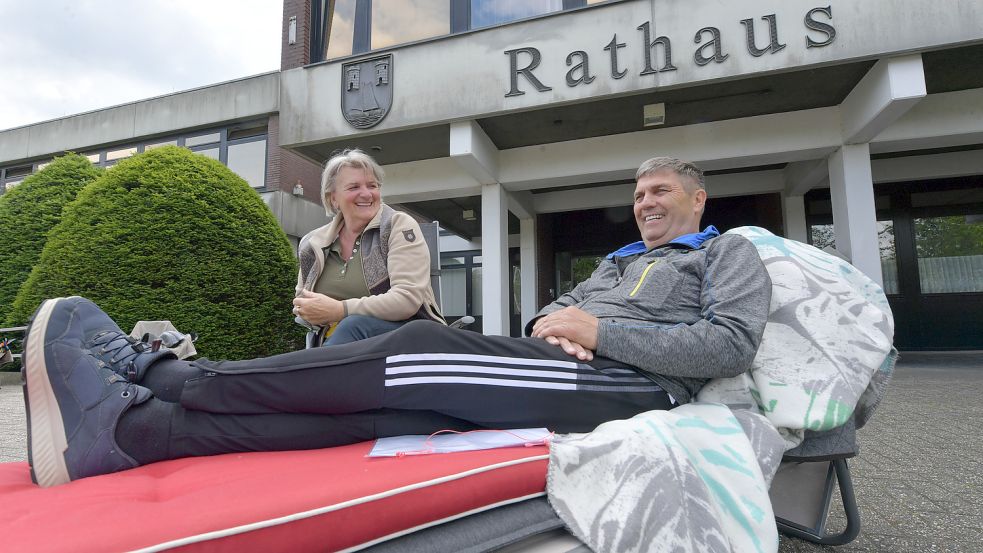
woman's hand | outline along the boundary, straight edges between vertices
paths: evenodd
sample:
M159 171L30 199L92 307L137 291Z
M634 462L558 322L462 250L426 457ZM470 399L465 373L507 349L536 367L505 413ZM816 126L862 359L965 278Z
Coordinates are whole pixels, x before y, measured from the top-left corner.
M319 325L324 325L337 322L344 318L344 308L343 303L326 295L304 290L293 301L293 314L311 323Z

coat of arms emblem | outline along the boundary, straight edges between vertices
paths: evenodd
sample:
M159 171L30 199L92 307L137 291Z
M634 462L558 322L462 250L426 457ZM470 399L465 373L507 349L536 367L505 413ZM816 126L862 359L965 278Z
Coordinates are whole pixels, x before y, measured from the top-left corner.
M388 55L371 59L349 63L342 66L342 110L344 118L357 129L366 129L378 124L386 115L392 106L392 53Z

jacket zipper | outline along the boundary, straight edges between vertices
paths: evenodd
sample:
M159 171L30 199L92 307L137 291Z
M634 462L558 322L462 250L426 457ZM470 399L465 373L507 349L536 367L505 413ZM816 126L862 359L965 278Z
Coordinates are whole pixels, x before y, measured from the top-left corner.
M642 274L638 282L634 288L629 295L629 297L634 297L641 286L649 271L659 260L657 259L648 264Z

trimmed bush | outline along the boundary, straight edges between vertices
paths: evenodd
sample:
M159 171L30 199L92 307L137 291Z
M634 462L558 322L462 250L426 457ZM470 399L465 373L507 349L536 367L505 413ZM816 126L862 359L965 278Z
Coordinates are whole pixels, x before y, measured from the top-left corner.
M220 162L175 146L158 148L122 161L82 191L75 202L65 209L61 223L52 230L40 260L14 302L13 317L25 320L45 298L78 295L92 299L127 332L139 320L170 320L181 331L200 334L196 347L201 355L223 359L241 359L290 351L299 347L302 331L293 322L291 307L297 268L290 244L271 212L249 185Z
M0 196L0 282L0 326L20 326L27 320L7 318L18 291L39 259L49 231L60 221L64 206L73 200L82 188L101 174L102 170L92 165L86 157L75 154L68 154L54 160L42 170L28 177L20 184Z

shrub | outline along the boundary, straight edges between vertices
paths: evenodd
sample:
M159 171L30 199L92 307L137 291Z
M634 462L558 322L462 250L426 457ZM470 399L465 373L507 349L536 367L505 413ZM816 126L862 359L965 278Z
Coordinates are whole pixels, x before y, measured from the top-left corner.
M54 160L42 170L28 177L19 185L0 196L0 291L0 326L12 326L24 324L25 320L11 319L7 317L18 291L39 259L49 231L60 221L64 206L73 200L82 188L101 174L102 170L92 165L86 157L75 154L68 154Z
M245 181L217 161L175 146L158 148L120 162L80 193L76 201L65 209L61 223L51 231L41 259L15 300L13 315L25 320L44 298L79 294L94 301L126 331L139 320L170 320L180 330L197 332L200 337L196 345L200 354L215 358L240 359L289 351L299 346L300 328L292 322L291 303L297 268L289 242L269 209Z

